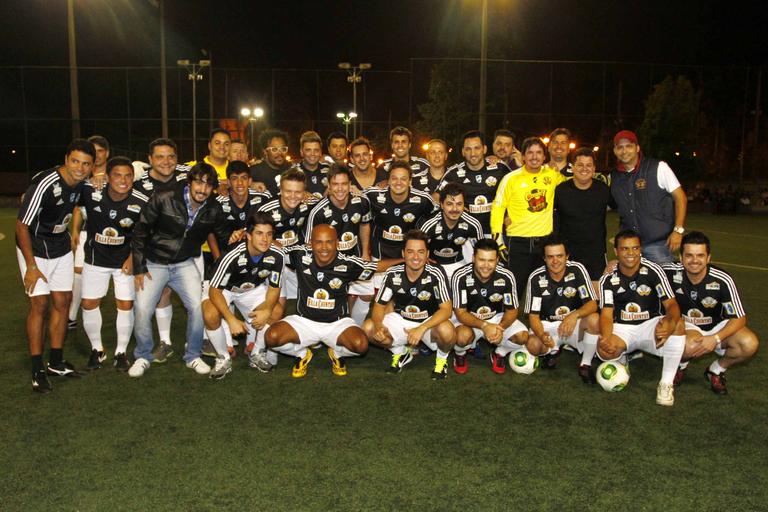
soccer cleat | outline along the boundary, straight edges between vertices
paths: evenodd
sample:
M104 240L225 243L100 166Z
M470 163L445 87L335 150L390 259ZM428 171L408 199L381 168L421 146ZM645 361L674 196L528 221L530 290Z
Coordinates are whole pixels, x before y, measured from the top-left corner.
M117 353L114 357L113 365L117 371L124 372L128 371L131 366L125 353Z
M70 330L76 330L78 325L77 320L69 320L67 324L67 329Z
M45 370L39 370L32 373L32 387L33 391L44 394L48 393L52 391L52 386L46 374Z
M46 370L48 375L57 376L61 376L71 378L79 378L83 375L77 371L71 364L65 361L61 361L58 365L52 365L49 363Z
M405 366L411 362L413 358L413 354L411 352L411 348L407 347L405 353L401 354L393 354L392 356L391 363L387 371L389 373L400 373Z
M213 379L219 380L224 378L228 374L232 371L232 362L231 358L220 356L216 358L214 366L212 370L210 370L209 377Z
M494 351L491 355L492 369L493 372L499 374L504 374L506 371L506 357L502 356L498 354Z
M673 385L676 387L680 386L683 382L685 378L686 370L686 368L678 367L675 374L673 381Z
M202 345L201 353L203 356L212 357L214 358L218 356L217 352L210 341L211 340L205 339Z
M158 346L152 354L153 358L153 362L158 363L165 363L168 357L170 357L174 352L171 344L165 341L161 341Z
M335 352L332 347L328 347L328 356L332 363L332 373L337 376L347 376L347 369L346 365L345 358L341 357L337 357Z
M135 378L141 377L150 366L150 362L144 358L137 358L134 362L128 371L128 376Z
M704 378L710 383L711 389L715 394L722 396L728 394L728 391L726 385L726 380L725 373L717 374L713 373L707 368L704 373Z
M581 364L578 368L578 373L581 379L584 384L596 384L596 379L593 373L592 368L590 365Z
M657 389L656 403L660 405L666 406L670 406L674 405L674 388L673 384L659 382Z
M560 354L559 350L553 353L549 353L540 357L540 368L548 370L552 370L556 369Z
M428 356L432 354L432 350L425 344L422 342L423 343L419 343L419 346L418 355L424 356Z
M467 359L466 354L454 354L453 363L453 367L455 372L462 375L467 373L469 365Z
M186 367L194 370L197 374L202 375L207 375L211 373L211 368L202 358L198 357L186 363Z
M628 354L625 354L627 359L627 363L637 359L642 359L644 356L643 352L639 350L636 350Z
M254 350L249 354L249 366L258 370L263 373L267 373L272 370L274 366L268 360L265 352L261 352Z
M311 360L313 356L311 349L308 348L304 357L303 358L295 357L295 363L292 369L292 378L301 378L305 377L308 371L308 365Z
M91 352L86 368L90 371L93 371L101 368L101 364L105 361L107 357L104 352L93 349Z
M445 380L448 372L447 367L447 358L436 358L435 366L431 375L432 380Z

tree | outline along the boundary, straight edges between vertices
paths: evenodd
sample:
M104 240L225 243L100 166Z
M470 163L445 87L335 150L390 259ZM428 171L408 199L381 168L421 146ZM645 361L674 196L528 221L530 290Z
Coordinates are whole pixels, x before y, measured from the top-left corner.
M422 119L417 123L417 130L431 137L443 138L454 147L462 134L476 125L476 116L474 106L476 102L476 97L469 83L461 78L460 63L443 62L436 64L432 67L430 85L428 95L428 102L418 105L417 109Z

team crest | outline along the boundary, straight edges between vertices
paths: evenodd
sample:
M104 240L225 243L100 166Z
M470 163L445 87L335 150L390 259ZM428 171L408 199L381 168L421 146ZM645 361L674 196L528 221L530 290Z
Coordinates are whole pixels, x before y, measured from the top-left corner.
M701 303L704 307L708 308L712 308L716 306L717 304L717 300L711 297L708 296L703 299L702 299Z
M568 298L573 298L576 294L576 289L572 287L566 287L563 291L563 295Z
M430 299L431 297L431 293L427 291L423 291L419 293L417 297L419 300L426 301Z
M642 190L646 189L647 184L645 179L640 178L636 180L635 184L635 188L638 190Z
M414 221L415 220L415 216L411 213L408 213L403 216L403 220L408 223L410 223Z
M329 283L329 287L333 289L338 289L342 286L343 282L338 278L333 278Z
M650 287L644 284L640 286L639 286L636 291L641 296L648 296L652 290L651 289Z
M358 213L356 213L352 215L351 219L352 223L359 223L361 219L361 215Z
M545 210L547 206L546 196L544 191L540 189L532 189L530 193L526 194L526 201L528 204L528 211L535 213L540 212Z
M119 221L119 224L121 227L126 229L131 227L133 225L134 221L130 218L124 218Z
M498 293L493 293L489 298L490 301L493 302L499 302L503 299L503 295Z
M486 178L485 183L488 187L492 187L496 186L497 182L497 178L493 176L490 176Z

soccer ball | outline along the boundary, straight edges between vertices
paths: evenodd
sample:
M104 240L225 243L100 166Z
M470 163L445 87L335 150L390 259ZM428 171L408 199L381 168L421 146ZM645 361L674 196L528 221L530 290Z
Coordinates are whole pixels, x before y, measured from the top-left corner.
M597 369L596 376L597 381L604 390L610 392L617 392L623 390L628 384L630 377L628 369L625 365L614 361L603 362Z
M538 357L531 354L526 350L522 349L510 353L509 358L509 366L515 373L528 375L533 373L539 366L539 361Z

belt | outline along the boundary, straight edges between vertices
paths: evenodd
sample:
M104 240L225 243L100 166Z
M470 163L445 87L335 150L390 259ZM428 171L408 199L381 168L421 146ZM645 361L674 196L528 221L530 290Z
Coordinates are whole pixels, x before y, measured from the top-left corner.
M529 242L537 243L545 238L550 235L545 235L547 236L525 237L507 236L506 238L508 242L514 242L531 243Z

